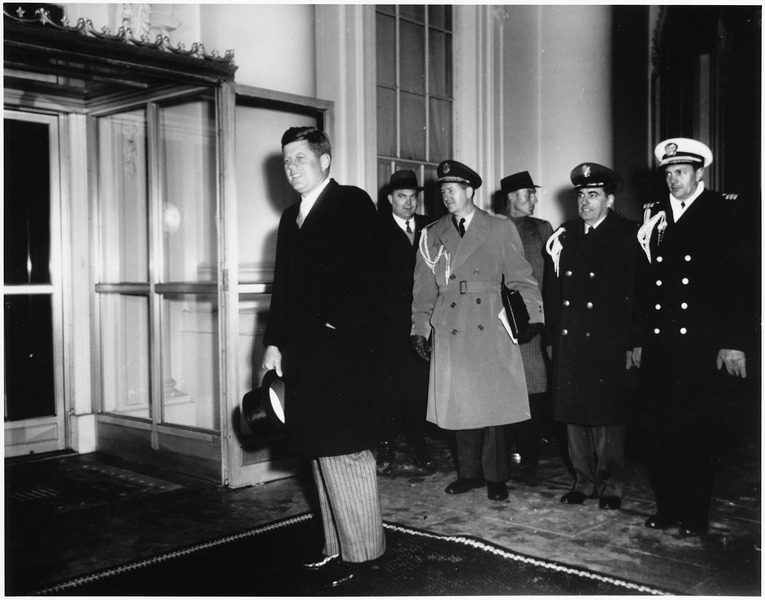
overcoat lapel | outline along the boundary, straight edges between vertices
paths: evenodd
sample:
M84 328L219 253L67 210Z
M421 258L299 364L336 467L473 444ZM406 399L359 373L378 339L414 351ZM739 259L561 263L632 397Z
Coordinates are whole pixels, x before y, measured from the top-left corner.
M458 241L457 249L452 262L452 269L456 270L479 248L483 245L487 238L487 224L485 220L485 214L480 209L476 209L476 213L473 218L469 228L467 229L463 238L459 238L459 234L453 226L452 229Z
M305 219L300 229L301 231L305 231L307 226L309 231L327 210L331 203L331 197L333 192L338 185L333 178L331 179L319 196ZM299 202L298 204L298 212L299 210Z
M613 212L609 209L607 216L596 229L588 234L584 234L584 222L580 220L577 227L577 233L580 238L581 242L574 257L574 262L584 259L595 253L599 252L602 247L614 242L614 237L616 233L617 221L613 216Z

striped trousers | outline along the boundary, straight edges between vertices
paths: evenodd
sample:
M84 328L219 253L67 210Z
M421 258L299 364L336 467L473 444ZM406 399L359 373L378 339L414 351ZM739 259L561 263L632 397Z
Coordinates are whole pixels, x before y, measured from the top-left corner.
M325 541L324 554L330 556L340 554L343 561L357 563L376 559L385 552L385 540L377 485L376 462L370 449L361 452L345 455L322 457L312 460L312 469L318 492Z

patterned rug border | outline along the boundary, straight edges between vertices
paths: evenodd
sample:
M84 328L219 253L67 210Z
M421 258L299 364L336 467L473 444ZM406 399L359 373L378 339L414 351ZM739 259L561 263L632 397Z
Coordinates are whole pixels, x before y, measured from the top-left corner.
M639 593L655 595L674 595L674 593L621 578L605 575L586 569L521 554L480 538L464 535L447 535L434 533L413 527L384 522L384 528L403 533L453 542L467 546L514 561L622 587ZM180 549L163 553L147 559L142 559L107 568L85 575L72 578L68 580L33 591L29 595L45 595L58 593L89 583L163 562L245 538L313 519L312 513L304 513L299 515L288 517L262 525L258 525L238 533L219 537Z

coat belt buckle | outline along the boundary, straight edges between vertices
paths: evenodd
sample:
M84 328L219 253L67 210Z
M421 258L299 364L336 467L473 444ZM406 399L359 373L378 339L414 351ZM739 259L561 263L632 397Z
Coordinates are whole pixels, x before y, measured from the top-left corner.
M464 296L467 292L467 281L464 281L464 280L459 282L460 290L460 294Z

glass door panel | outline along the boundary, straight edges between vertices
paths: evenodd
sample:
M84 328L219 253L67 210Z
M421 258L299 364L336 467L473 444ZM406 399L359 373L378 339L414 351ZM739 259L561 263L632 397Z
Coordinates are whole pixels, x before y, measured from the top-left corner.
M148 182L146 109L102 117L98 121L98 164L100 235L102 264L101 281L111 283L148 281Z
M146 297L123 294L100 294L101 330L101 343L103 394L103 408L104 412L145 419L151 419L149 349L149 304Z
M209 430L218 430L220 420L217 400L219 393L219 364L218 305L217 296L201 294L165 294L162 299L162 380L163 384L162 423L180 425Z
M163 282L213 282L217 280L217 158L215 106L213 100L195 99L180 103L159 107L159 175L162 186L162 222L165 255L164 259Z

